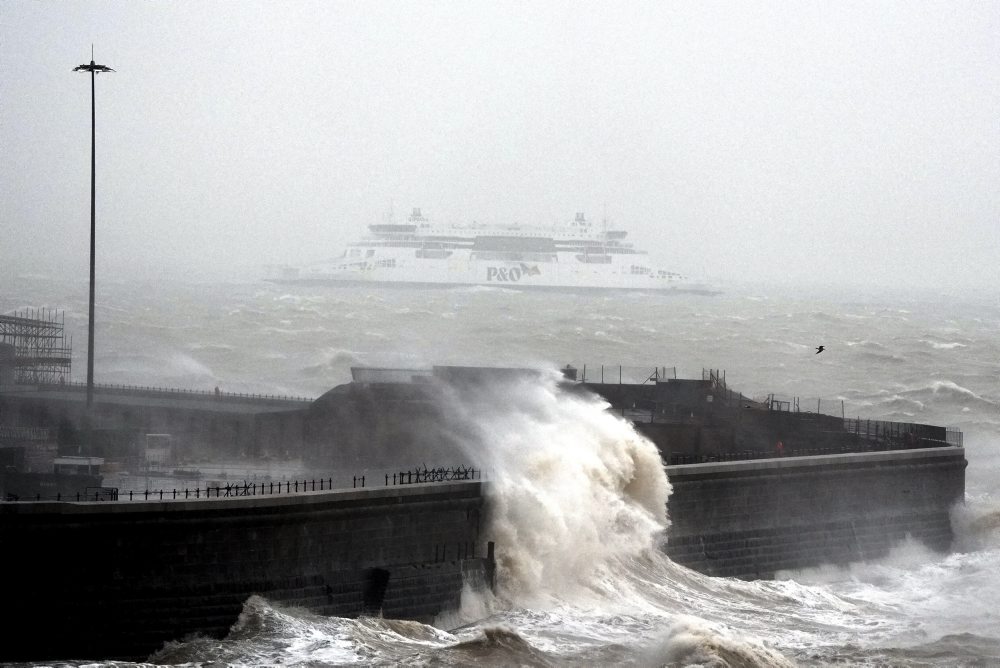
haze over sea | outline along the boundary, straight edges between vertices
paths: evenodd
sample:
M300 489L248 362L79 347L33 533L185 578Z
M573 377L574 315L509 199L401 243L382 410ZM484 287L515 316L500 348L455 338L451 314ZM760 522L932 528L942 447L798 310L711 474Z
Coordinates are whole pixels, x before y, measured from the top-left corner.
M315 397L350 378L350 366L425 367L436 364L499 366L676 367L678 377L699 377L703 368L725 369L729 385L752 397L799 397L802 408L846 415L952 426L964 431L968 460L966 504L954 513L957 541L954 553L941 556L910 540L879 561L781 574L776 581L747 582L699 575L672 563L656 548L668 522L663 503L670 490L655 449L597 403L563 396L550 384L533 387L482 413L494 498L490 527L503 561L495 598L464 596L463 608L430 626L392 620L322 618L252 597L226 640L190 639L168 646L149 661L201 665L639 665L768 666L801 665L985 666L1000 663L1000 410L1000 305L995 296L950 296L727 287L717 296L641 294L591 295L484 288L413 290L291 287L256 281L127 282L108 277L98 283L96 378L98 382ZM16 275L0 294L0 314L39 306L66 309L66 330L74 336L74 379L83 380L86 367L86 285L44 275Z

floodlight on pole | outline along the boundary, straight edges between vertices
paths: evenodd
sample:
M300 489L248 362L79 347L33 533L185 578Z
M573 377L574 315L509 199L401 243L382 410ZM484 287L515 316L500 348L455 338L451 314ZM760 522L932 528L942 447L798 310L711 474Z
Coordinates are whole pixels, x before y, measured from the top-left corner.
M90 72L92 76L92 121L91 164L91 214L90 237L90 270L89 293L88 346L87 391L87 404L88 408L92 405L93 395L94 341L95 266L96 170L96 119L95 96L95 78L97 73L114 72L112 68L96 64L93 59L93 47L91 63L75 67L72 71L81 71Z

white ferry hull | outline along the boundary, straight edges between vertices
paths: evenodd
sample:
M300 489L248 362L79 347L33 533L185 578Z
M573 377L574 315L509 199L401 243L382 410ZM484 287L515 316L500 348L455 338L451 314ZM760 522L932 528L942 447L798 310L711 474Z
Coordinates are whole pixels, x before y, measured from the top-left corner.
M567 225L547 228L512 226L433 226L415 209L405 224L390 222L368 226L372 234L365 239L351 243L340 258L299 269L285 268L270 280L280 283L414 287L479 286L522 289L687 292L710 293L714 291L677 273L651 267L646 253L623 241L627 234L624 230L597 229L580 213Z
M395 287L417 287L421 288L475 286L524 289L622 291L661 291L712 294L710 287L674 275L663 277L648 275L633 275L601 265L596 271L589 267L564 266L557 263L449 261L416 260L411 264L401 264L401 259L397 259L397 266L390 267L361 264L348 267L314 266L294 274L271 278L272 282L288 284L335 285L373 285Z

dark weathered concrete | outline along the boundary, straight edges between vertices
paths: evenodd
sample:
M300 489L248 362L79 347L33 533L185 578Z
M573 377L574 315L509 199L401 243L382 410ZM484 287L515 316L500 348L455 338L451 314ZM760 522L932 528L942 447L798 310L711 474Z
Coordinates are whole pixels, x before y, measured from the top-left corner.
M85 454L113 459L135 457L147 433L170 433L177 449L189 457L208 452L228 458L297 457L302 449L304 412L310 403L305 400L186 391L97 386L94 391L92 409L87 408L85 386L69 385L14 386L0 389L0 424L46 429L58 440L62 454ZM83 435L90 428L95 434L90 443L83 444Z
M667 552L676 561L706 574L747 578L772 578L778 570L817 566L826 563L841 564L880 557L908 535L936 550L949 550L953 537L949 510L964 499L964 471L967 464L962 447L945 447L913 450L759 460L666 467L673 489L667 506L670 519Z
M486 545L481 542L482 482L459 482L274 496L161 502L0 503L0 566L5 575L5 602L0 623L5 635L0 647L0 661L69 658L143 658L167 641L195 632L222 637L237 618L246 599L252 594L342 617L382 611L386 616L427 620L458 603L465 569L484 574Z

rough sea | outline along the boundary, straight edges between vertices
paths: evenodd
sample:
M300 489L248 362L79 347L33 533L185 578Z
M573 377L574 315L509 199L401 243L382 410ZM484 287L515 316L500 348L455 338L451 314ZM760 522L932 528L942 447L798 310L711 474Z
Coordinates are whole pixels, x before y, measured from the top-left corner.
M418 368L447 364L559 368L568 364L613 376L666 367L680 377L700 377L703 368L725 370L728 385L751 397L798 398L802 410L957 427L963 431L968 461L966 503L953 511L957 540L953 554L938 554L909 539L878 561L782 573L777 580L752 582L706 577L674 564L659 551L669 519L663 506L671 490L655 448L597 402L566 396L546 382L482 413L494 512L488 524L501 560L497 592L490 597L465 592L461 609L441 616L433 626L398 620L323 618L252 596L226 639L193 638L170 644L147 660L154 664L329 666L990 666L1000 665L1000 303L996 297L738 287L713 296L641 294L593 295L477 288L431 290L295 287L256 281L106 281L98 286L96 375L97 382L314 397L350 379L351 366ZM66 310L66 330L74 336L74 379L86 377L87 285L42 275L21 275L0 289L0 314L41 306ZM111 665L97 656L53 665Z

